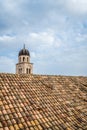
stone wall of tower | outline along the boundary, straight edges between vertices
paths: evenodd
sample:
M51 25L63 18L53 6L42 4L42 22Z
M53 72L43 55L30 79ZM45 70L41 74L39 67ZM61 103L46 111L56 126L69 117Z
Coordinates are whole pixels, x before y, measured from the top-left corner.
M16 73L19 74L32 74L33 72L33 64L31 63L20 63L16 64Z

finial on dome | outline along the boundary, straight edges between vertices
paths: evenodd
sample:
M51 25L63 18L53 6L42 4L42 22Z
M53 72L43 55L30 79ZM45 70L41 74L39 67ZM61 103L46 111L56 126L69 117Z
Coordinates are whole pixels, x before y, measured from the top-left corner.
M24 43L24 48L22 49L25 49L25 45Z

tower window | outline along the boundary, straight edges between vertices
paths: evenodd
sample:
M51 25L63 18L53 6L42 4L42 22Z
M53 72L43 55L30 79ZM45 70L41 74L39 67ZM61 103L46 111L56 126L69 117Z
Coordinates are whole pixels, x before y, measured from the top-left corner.
M22 72L22 68L19 68L19 74L23 73Z
M19 75L20 73L20 68L19 70Z
M21 56L19 59L19 62L21 62Z
M31 69L29 69L29 75L31 73Z
M23 63L25 61L25 57L23 57Z
M22 67L21 69L21 74L22 72Z
M28 56L27 58L27 63L28 61Z
M26 72L28 75L28 69L27 67Z

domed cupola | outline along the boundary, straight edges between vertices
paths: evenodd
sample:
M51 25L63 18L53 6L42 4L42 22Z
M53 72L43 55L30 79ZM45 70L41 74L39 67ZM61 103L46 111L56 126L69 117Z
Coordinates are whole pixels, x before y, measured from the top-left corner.
M23 49L19 51L19 55L17 56L27 55L25 56L30 56L30 54L28 50L26 48L25 50L25 45L24 43L24 48Z

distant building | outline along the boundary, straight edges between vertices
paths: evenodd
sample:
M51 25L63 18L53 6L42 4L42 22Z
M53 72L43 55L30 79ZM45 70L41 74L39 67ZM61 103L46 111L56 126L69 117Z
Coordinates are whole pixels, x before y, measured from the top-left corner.
M24 48L20 50L18 56L18 63L16 65L16 74L32 74L33 72L33 65L34 64L30 63L30 54L28 50L26 48L25 50L25 46L24 44Z

